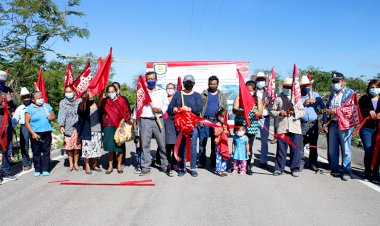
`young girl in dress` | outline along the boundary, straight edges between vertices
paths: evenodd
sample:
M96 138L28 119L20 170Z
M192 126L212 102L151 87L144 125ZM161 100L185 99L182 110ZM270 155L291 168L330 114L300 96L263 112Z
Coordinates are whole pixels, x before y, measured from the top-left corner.
M217 120L217 125L221 127L215 127L215 142L216 148L215 146L216 152L216 168L215 173L219 176L227 176L226 170L227 164L227 159L223 158L222 154L221 153L226 150L222 150L222 148L228 149L227 150L228 154L229 153L228 148L228 143L227 139L225 142L226 142L224 146L222 147L221 143L222 141L221 136L222 138L223 133L227 135L227 138L229 134L229 130L226 124L228 122L224 122L225 118L225 114L228 112L222 109L216 112L215 117Z
M246 174L247 168L247 161L249 158L250 153L249 152L249 139L245 134L246 130L245 127L241 126L235 133L234 137L233 138L232 149L232 153L234 161L233 167L234 167L232 174L236 174L239 173L239 168L240 170L240 175L244 176Z

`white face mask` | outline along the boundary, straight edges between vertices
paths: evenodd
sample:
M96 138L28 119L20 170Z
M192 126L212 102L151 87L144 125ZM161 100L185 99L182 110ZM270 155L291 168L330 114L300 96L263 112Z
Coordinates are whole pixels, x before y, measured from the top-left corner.
M171 96L175 93L175 89L170 88L166 90L167 94L170 96Z
M245 131L242 131L240 130L236 132L237 136L242 137L245 133Z

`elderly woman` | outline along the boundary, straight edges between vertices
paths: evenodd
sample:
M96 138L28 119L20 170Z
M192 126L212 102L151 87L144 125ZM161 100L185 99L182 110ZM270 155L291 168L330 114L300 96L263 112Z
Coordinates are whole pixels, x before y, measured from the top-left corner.
M81 170L78 165L79 153L81 146L80 140L78 138L78 133L76 127L77 122L78 124L78 109L80 102L81 104L81 99L76 99L73 91L71 87L67 86L65 89L65 98L60 101L59 108L60 115L59 122L60 130L64 135L64 145L63 149L67 151L69 163L69 172L73 171L74 168L77 171Z
M100 156L102 142L101 127L99 112L97 106L94 102L94 96L88 92L81 98L83 99L79 107L79 118L78 129L79 137L82 141L82 158L84 159L85 167L85 171L88 175L92 174L90 165L89 160L92 159L92 168L94 171L101 172L101 169L99 168L97 163Z
M51 132L53 129L51 123L56 117L51 106L49 104L45 103L42 97L42 93L38 91L33 91L31 95L32 104L27 107L25 113L25 125L30 133L32 138L31 143L33 155L33 162L35 169L34 176L39 177L42 171L43 176L49 176L50 152L51 148L52 138Z
M113 170L113 157L114 153L117 153L117 173L123 173L122 165L123 153L125 149L125 144L118 146L114 140L114 136L117 128L122 125L126 122L131 124L131 113L129 110L130 108L125 100L119 96L117 96L116 89L115 85L109 85L106 89L106 98L102 97L99 102L100 104L99 108L102 114L102 122L104 133L104 150L108 152L108 163L109 161L108 169L105 174L111 174Z

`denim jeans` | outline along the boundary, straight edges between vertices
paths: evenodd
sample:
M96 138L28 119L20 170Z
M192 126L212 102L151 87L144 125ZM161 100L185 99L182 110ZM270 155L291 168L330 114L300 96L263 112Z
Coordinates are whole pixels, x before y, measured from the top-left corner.
M375 128L371 128L363 127L360 131L360 137L362 141L364 150L365 152L364 158L365 174L365 175L368 180L371 176L371 168L373 151L375 143L376 134L375 131L376 131Z
M259 124L260 134L261 144L261 148L260 163L264 163L266 164L268 160L268 142L269 132L263 127L261 123L263 123L267 129L269 129L270 123L270 118L264 118L260 120L262 122L260 123Z
M280 138L277 139L277 149L275 163L275 169L280 171L283 172L285 168L286 162L287 152L288 146L290 149L290 165L289 167L291 171L299 170L300 168L300 164L301 152L299 149L301 143L302 135L300 134L288 133L284 134L294 143L295 147L294 147L287 143L284 139Z
M333 173L337 173L340 172L339 165L339 158L340 146L342 150L342 163L343 161L342 170L342 174L351 174L351 160L352 154L351 147L352 133L352 129L343 130L339 130L338 122L332 121L329 126L328 131L328 136L329 136L328 140L329 148L330 162L331 168Z
M212 164L210 165L214 165L216 160L215 159L215 136L214 127L212 127L204 125L203 127L199 127L199 138L200 136L199 145L199 153L198 157L199 163L200 164L205 166L206 162L206 149L208 138L211 137L211 152L210 159ZM214 123L216 123L216 121L211 121Z
M179 168L181 169L185 169L186 165L186 151L190 151L191 156L190 167L192 169L196 169L197 165L197 147L198 131L198 127L195 127L191 135L190 148L192 150L185 150L186 148L186 137L187 136L183 135L181 143L178 151L179 153L178 154L181 159L181 160L179 163Z

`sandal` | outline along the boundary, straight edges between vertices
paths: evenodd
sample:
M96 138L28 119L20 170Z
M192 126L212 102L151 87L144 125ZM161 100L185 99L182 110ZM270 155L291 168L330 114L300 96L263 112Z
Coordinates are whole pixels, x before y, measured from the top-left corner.
M111 174L113 171L114 170L106 170L105 174Z
M102 172L102 170L98 167L96 167L92 170L98 172Z
M224 176L222 172L215 172L216 175L222 177Z
M93 173L90 171L85 171L86 174L91 175Z

